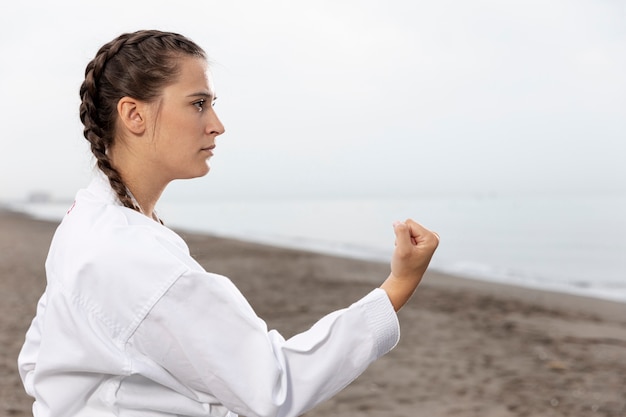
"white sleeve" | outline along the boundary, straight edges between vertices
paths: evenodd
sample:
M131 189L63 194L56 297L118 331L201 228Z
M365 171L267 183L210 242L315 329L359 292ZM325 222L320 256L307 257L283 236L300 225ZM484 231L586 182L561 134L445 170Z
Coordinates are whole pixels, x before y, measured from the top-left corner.
M396 314L385 292L378 288L348 308L331 313L320 320L310 329L287 340L274 330L268 332L265 322L258 318L247 301L226 277L208 273L192 272L181 277L155 306L137 330L132 342L139 351L149 357L190 388L213 396L233 412L250 417L259 416L298 416L337 393L365 370L369 364L392 349L399 339L399 328Z
M26 334L24 343L18 357L18 370L27 394L33 397L35 396L33 379L35 367L39 353L41 341L41 322L44 318L47 300L47 295L45 291L40 298L37 305L36 314Z

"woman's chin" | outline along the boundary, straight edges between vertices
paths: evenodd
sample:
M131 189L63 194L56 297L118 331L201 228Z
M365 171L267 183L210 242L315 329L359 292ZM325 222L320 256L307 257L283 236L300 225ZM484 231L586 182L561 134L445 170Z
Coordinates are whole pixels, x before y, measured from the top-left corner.
M177 176L173 179L177 179L181 180L199 178L205 176L209 173L211 167L207 164L205 167L196 169L197 170L192 171L188 171Z
M206 176L210 171L210 166L208 162L208 160L206 164L206 165L200 169L198 171L192 178L196 178Z

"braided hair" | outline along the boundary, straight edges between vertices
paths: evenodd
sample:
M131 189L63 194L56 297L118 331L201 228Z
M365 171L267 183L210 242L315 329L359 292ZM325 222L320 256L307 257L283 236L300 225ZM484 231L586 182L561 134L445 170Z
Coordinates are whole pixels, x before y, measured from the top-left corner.
M123 206L140 211L128 190L120 173L112 164L107 152L114 140L117 117L117 105L119 100L126 96L148 102L158 98L163 88L174 82L179 72L178 58L185 55L206 58L204 51L192 41L179 34L154 30L143 30L132 33L125 33L100 48L95 57L87 66L85 72L85 79L80 88L81 105L79 110L81 122L84 126L84 136L90 144L91 150L96 159L97 166L108 178L111 186Z

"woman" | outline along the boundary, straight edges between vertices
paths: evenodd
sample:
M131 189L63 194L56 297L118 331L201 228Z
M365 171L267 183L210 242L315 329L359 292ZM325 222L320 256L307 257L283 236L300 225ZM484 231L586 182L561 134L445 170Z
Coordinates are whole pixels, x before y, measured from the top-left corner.
M212 106L215 96L204 51L182 35L156 31L141 31L123 35L103 46L88 65L81 89L80 116L100 173L77 197L55 234L46 263L47 286L19 357L19 368L27 393L35 398L33 409L35 417L115 416L297 416L340 391L372 362L393 348L400 336L395 312L405 304L418 285L438 244L438 236L410 220L395 223L396 246L391 263L391 273L381 286L351 306L324 317L309 330L288 340L269 330L228 278L206 272L190 255L186 245L180 237L160 223L154 208L165 187L173 180L207 175L216 140L225 131Z

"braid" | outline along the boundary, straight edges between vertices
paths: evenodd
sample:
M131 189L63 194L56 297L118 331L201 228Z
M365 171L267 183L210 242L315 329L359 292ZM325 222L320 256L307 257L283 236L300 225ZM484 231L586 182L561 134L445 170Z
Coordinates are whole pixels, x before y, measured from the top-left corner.
M174 81L178 73L177 58L184 54L206 58L204 52L194 43L180 34L150 30L143 30L138 32L122 34L117 38L101 47L95 57L87 66L85 72L85 79L80 88L81 103L79 111L80 119L84 126L83 135L90 144L92 152L96 159L98 168L106 175L121 204L134 210L141 211L132 198L119 171L113 165L106 151L113 145L117 114L117 103L122 97L127 96L146 101L150 101L157 98L165 86Z
M96 56L88 65L85 72L85 79L80 89L81 104L79 109L80 119L84 126L83 136L90 142L91 150L96 159L97 166L107 177L111 186L123 206L140 211L130 196L119 172L112 165L106 151L113 141L112 137L100 127L101 123L98 116L97 91L97 82L100 78L107 60L123 46L125 40L121 36L117 41L102 47Z

